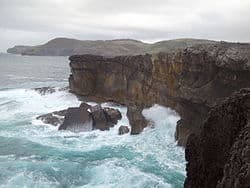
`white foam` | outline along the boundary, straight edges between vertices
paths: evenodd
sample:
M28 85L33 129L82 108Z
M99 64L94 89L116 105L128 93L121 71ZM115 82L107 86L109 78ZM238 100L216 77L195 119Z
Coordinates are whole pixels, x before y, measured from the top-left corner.
M0 99L4 100L4 101L0 103L6 102L12 102L13 104L10 110L9 105L10 104L0 106L0 112L2 115L0 118L0 120L12 118L12 117L20 115L29 115L31 114L36 115L40 115L44 113L48 113L53 111L60 110L67 108L71 106L78 106L80 103L74 95L68 92L64 91L58 91L51 94L42 95L35 91L31 89L13 89L11 90L0 91Z
M74 106L79 106L80 103L75 96L65 91L58 91L54 93L46 95L41 95L34 90L14 89L15 90L0 91L0 100L2 105L0 108L0 121L5 121L25 116L30 123L12 130L6 130L0 131L0 136L7 137L14 137L23 138L42 145L59 149L63 151L89 152L101 150L102 148L109 147L113 148L120 147L125 147L131 152L135 153L135 157L132 162L138 163L153 159L161 169L176 171L185 175L184 149L177 147L174 138L176 122L180 117L172 110L159 105L155 105L148 109L143 110L143 115L148 119L155 123L155 128L146 128L140 135L132 136L130 134L118 135L118 130L120 125L130 125L126 116L127 108L123 106L117 106L107 103L103 103L102 106L116 108L122 113L122 119L109 131L104 131L96 130L89 132L75 133L68 131L57 131L58 127L46 125L39 120L36 120L35 117L42 114L64 109ZM150 173L144 172L132 165L124 159L111 158L101 164L91 168L89 173L93 173L92 179L85 187L120 187L126 187L131 184L137 187L143 187L148 181L153 182L158 182L158 187L171 187L162 178ZM28 181L22 173L10 179L6 186L11 186L20 181ZM13 101L13 108L8 108L9 104L4 105L3 103ZM120 160L125 160L121 162L126 166L121 167L117 166ZM39 185L33 179L28 185ZM51 185L46 179L44 181ZM91 105L96 104L91 101ZM140 179L136 185L136 180Z
M99 188L103 188L110 187L114 188L117 187L121 188L134 187L150 187L150 185L153 187L159 187L170 188L171 186L170 184L166 183L163 179L156 176L154 174L146 173L132 166L127 162L125 161L121 161L126 165L120 166L119 167L119 163L121 163L120 159L114 159L112 160L106 160L102 161L102 164L98 165L95 167L91 169L90 173L94 175L90 180L90 183L82 187L87 188L92 187Z

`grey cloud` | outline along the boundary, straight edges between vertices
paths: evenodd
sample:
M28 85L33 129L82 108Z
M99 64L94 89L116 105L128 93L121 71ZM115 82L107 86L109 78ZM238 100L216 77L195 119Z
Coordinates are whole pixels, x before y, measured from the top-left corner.
M83 39L101 39L124 38L134 38L149 41L187 37L250 42L250 24L248 23L250 19L250 2L247 0L212 0L208 1L200 0L125 0L73 0L1 0L0 5L0 29L1 33L0 38L1 43L0 48L0 52L15 44L38 44L46 41L54 37L61 36Z

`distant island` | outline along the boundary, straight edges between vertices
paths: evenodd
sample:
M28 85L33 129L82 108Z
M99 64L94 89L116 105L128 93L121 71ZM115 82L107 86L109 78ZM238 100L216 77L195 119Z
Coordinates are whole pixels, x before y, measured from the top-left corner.
M142 41L130 39L103 40L79 40L67 38L56 38L51 40L44 44L35 46L26 46L20 45L12 47L7 50L8 53L17 54L27 55L46 56L66 56L86 54L99 55L111 57L117 56L128 55L142 55L147 53L151 54L161 52L174 52L179 49L184 49L191 46L199 44L209 44L216 43L216 41L207 40L201 39L190 39L192 38L182 39L166 40L158 42L151 44L142 42Z

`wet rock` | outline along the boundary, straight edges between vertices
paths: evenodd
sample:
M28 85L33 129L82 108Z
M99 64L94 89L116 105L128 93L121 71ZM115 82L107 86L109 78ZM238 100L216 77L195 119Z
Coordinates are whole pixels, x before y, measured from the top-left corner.
M59 127L59 130L68 130L74 132L84 132L93 130L93 120L91 115L87 110L83 108L76 107L74 108L68 108L63 124Z
M42 87L40 88L35 88L34 90L41 94L42 95L50 94L56 92L56 89L53 87Z
M67 113L67 110L60 110L62 111L57 111L50 113L42 115L37 117L36 119L38 119L42 121L47 124L50 124L56 126L61 125L63 123L65 114Z
M104 112L109 123L110 122L112 124L111 126L115 125L116 123L117 125L118 119L119 121L122 117L122 116L119 110L111 108L105 107L104 110Z
M110 125L106 116L105 113L104 109L102 109L101 105L96 105L91 108L91 114L94 122L93 127L96 129L105 130L109 130L110 126Z
M142 114L143 107L142 106L134 105L130 105L127 110L127 116L129 120L129 122L131 126L131 134L134 135L141 133L143 130L149 123Z
M119 135L123 135L124 134L129 133L129 127L127 126L120 126L118 132Z
M67 86L65 87L59 88L58 91L69 91L69 86Z
M180 146L186 146L186 141L187 143L188 138L192 133L188 127L187 121L186 123L183 119L179 120L177 122L176 128L175 137L177 141L177 144Z
M87 110L91 108L93 106L86 104L88 103L83 103L85 102L81 103L81 105L79 107Z
M120 112L116 109L110 108L103 108L99 105L93 106L87 104L87 103L83 103L78 107L73 108L69 108L66 110L58 111L47 114L38 117L36 118L41 120L45 123L50 124L56 126L60 125L58 130L69 130L73 132L81 132L90 131L94 129L105 130L109 130L109 128L114 126L122 117Z

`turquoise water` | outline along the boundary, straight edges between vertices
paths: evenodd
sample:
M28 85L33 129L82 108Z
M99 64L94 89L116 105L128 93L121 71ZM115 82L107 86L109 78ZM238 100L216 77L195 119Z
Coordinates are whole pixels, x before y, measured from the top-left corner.
M26 187L30 188L39 187L79 187L122 188L139 187L143 188L160 187L182 187L185 176L185 169L184 150L176 145L174 138L175 124L179 117L170 109L157 105L143 111L144 116L156 123L155 128L147 128L142 134L134 136L128 135L121 136L117 135L119 125L129 125L126 116L126 107L116 106L122 113L123 117L116 126L109 131L96 131L81 133L73 133L66 131L57 131L56 127L44 124L34 117L52 111L64 109L71 106L78 106L81 102L73 95L64 90L42 96L33 90L34 87L53 86L60 87L67 86L69 70L67 57L32 57L0 54L0 160L0 187ZM107 102L102 106L110 106ZM68 138L64 136L77 136Z

